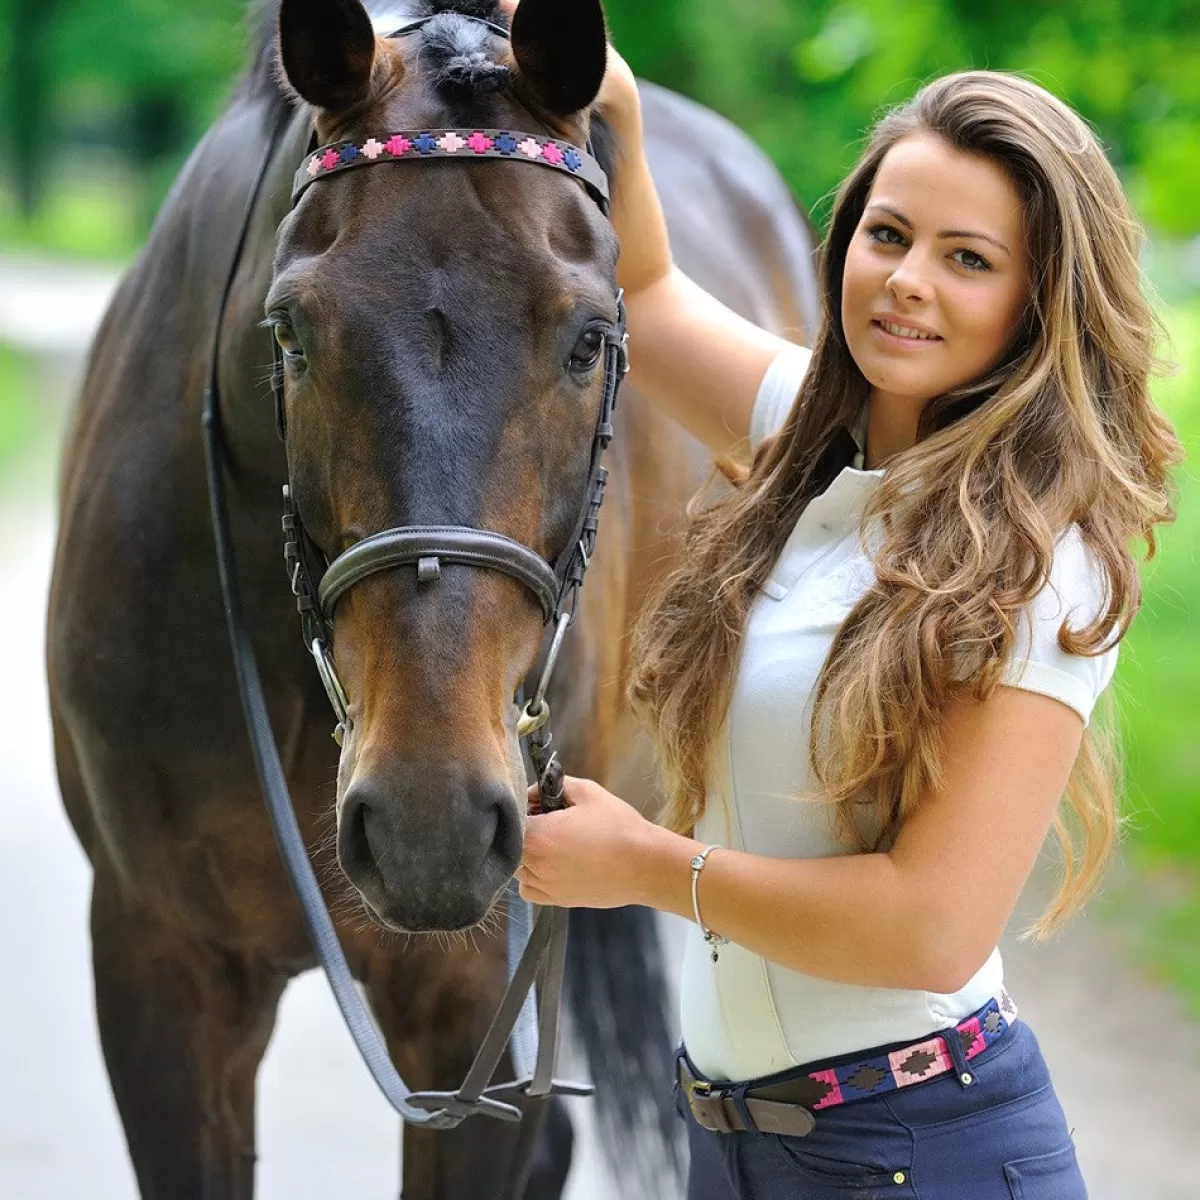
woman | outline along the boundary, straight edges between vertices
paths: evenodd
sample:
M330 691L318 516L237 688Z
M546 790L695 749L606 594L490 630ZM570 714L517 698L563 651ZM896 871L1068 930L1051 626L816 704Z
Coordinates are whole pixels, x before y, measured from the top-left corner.
M688 1197L918 1196L923 1200L1074 1199L1086 1195L1068 1130L1036 1041L1004 990L997 943L1051 824L1066 850L1063 886L1033 932L1043 935L1080 907L1097 884L1115 839L1114 772L1092 717L1141 596L1129 542L1173 517L1168 473L1180 447L1147 393L1155 325L1138 287L1138 230L1093 133L1072 110L1032 83L999 73L970 72L939 79L883 119L837 197L822 262L824 317L810 355L737 318L673 269L660 210L641 149L636 93L626 66L614 56L605 97L624 147L616 216L637 386L723 458L743 462L736 488L693 518L682 564L651 603L636 636L631 698L658 745L670 802L660 827L590 780L568 779L568 810L531 817L519 879L527 899L564 906L644 904L692 919L683 978L679 1101L693 1151Z

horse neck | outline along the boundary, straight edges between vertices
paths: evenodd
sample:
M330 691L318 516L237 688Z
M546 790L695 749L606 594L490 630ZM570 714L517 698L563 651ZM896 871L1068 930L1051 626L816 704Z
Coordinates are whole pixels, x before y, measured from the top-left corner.
M278 114L263 112L261 105L242 114L231 111L225 136L215 139L218 151L222 144L237 146L247 162L246 178L233 204L216 197L223 213L218 246L212 251L219 259L222 286L230 268L260 159L244 153L247 143L272 156L247 225L244 245L222 320L218 356L219 409L228 463L244 499L278 505L279 486L286 477L286 458L278 436L271 383L272 358L271 333L262 327L264 299L270 286L277 228L289 210L292 177L309 141L310 124L304 111L291 115L271 148L272 131L278 132ZM212 322L216 323L220 292L212 300Z

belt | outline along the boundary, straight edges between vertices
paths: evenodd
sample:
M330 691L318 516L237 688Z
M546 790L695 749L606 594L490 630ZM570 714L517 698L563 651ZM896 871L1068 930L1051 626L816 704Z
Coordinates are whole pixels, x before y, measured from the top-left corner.
M683 1053L678 1058L679 1083L697 1124L713 1132L725 1133L755 1131L805 1137L815 1126L815 1112L924 1082L955 1070L957 1061L969 1061L1002 1037L1015 1021L1018 1009L1003 987L978 1010L946 1032L897 1048L873 1051L794 1069L781 1078L740 1083L708 1081L697 1077ZM961 1054L954 1054L949 1039L956 1037ZM969 1072L960 1073L965 1086L972 1082Z

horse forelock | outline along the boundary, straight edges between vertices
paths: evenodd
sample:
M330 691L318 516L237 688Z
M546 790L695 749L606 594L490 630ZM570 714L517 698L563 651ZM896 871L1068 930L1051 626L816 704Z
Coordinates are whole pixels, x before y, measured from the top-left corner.
M481 98L507 83L508 68L486 52L492 35L475 21L462 18L477 18L507 28L511 21L493 0L365 0L364 6L379 25L431 18L430 23L414 35L419 43L421 61L433 69L433 85L454 102ZM252 31L253 58L239 93L269 102L275 110L284 110L298 103L294 94L281 85L277 68L276 33L280 0L252 0L248 15Z

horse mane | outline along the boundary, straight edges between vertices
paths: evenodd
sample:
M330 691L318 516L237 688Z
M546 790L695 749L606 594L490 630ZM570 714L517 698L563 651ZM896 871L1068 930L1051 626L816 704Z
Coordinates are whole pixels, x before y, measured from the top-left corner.
M487 95L507 86L511 73L486 52L490 34L474 21L458 19L471 16L507 27L510 21L493 0L413 0L389 4L384 0L364 0L367 11L380 10L394 16L398 26L406 19L433 18L413 36L421 40L421 62L434 73L433 83L441 95L454 107L484 101ZM303 102L280 84L277 68L276 26L280 0L252 0L248 14L252 53L250 64L233 95L235 100L264 104L268 121L272 124ZM591 125L591 151L612 181L617 159L615 138L609 125L594 113Z

